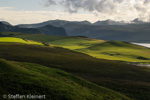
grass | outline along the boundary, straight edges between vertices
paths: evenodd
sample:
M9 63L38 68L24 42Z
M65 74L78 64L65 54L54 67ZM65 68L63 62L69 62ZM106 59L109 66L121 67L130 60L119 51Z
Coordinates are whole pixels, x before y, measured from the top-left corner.
M149 62L149 56L150 50L147 48L140 46L134 45L129 43L116 41L107 41L95 40L83 37L66 37L52 36L38 35L34 34L34 35L16 33L11 36L14 36L20 38L26 39L53 44L54 44L61 47L55 47L55 48L43 46L31 45L11 43L1 43L0 46L0 57L5 59L18 61L22 61L27 62L36 63L50 67L61 69L73 74L77 75L87 80L95 83L101 86L114 90L132 98L135 100L149 100L150 96L150 84L149 86L150 69L143 67L129 65L116 62L113 61L103 60L104 59L115 60L130 62ZM92 57L91 57L85 54L88 54L92 56L94 57ZM74 50L74 51L73 51L67 50L69 49ZM95 59L97 58L103 58L103 59ZM79 52L73 52L77 50ZM63 48L67 48L67 49L63 49Z
M73 37L55 36L51 36L35 34L26 34L12 33L15 35L12 35L12 36L25 39L32 40L40 42L43 42L51 44L65 48L73 50L87 54L97 58L112 60L122 61L127 62L150 62L150 58L149 53L150 55L150 49L148 49L148 48L136 45L125 42L115 41L107 41L92 39L81 37ZM6 33L5 34L6 36ZM7 34L8 36L8 33Z
M105 42L103 40L99 40L86 38L76 37L71 37L69 38L68 38L57 40L50 42L49 43L59 46L64 47L62 48L67 48L73 50L87 48L100 43Z
M87 80L95 83L101 86L101 85L107 88L120 92L125 95L135 99L136 100L149 100L150 96L150 84L149 86L150 78L149 80L150 74L150 70L149 68L131 65L126 64L112 61L94 58L88 55L66 49L55 47L50 47L39 45L31 45L15 43L0 43L0 58L6 59L9 60L25 62L35 63L50 67L57 68L68 72L79 76Z
M150 58L149 53L150 55L150 49L148 48L136 45L125 42L117 41L107 41L109 42L105 42L88 48L78 50L81 52L88 54L97 58L99 58L111 60L116 60L130 62L150 62Z
M105 88L103 87L98 86L92 83L86 81L71 74L65 72L58 69L56 69L31 63L26 63L20 62L8 61L1 59L0 60L0 99L3 100L2 95L4 94L8 95L9 94L16 94L25 95L29 94L34 95L45 95L46 99L44 100L111 100L130 100L129 98L121 94Z
M42 43L33 41L31 40L24 39L12 37L0 37L0 42L8 42L13 43L11 42L18 43L31 44L40 45L44 45Z
M69 36L71 37L59 36L52 36L46 35L32 34L33 35L29 34L18 34L20 35L16 34L18 35L14 35L15 37L28 39L31 40L42 42L44 42L55 45L60 46L66 48L68 48L72 50L78 49L85 48L98 44L104 42L103 40L99 40L86 38L82 37L73 37Z

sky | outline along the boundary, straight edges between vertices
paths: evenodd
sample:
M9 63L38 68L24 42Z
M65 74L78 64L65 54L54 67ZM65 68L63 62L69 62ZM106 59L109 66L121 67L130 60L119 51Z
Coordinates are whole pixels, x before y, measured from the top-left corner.
M87 20L91 22L95 22L99 20L105 20L109 19L118 21L122 21L129 22L134 19L138 18L143 21L148 22L150 21L150 0L0 0L0 21L6 21L14 25L21 24L26 24L37 23L49 20L54 20L56 19L74 21L80 21Z

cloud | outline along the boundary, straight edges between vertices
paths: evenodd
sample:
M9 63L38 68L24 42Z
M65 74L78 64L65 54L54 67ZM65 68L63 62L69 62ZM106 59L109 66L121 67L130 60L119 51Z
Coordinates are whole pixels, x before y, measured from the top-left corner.
M56 5L56 2L53 0L47 0L47 2L43 5L45 6Z
M21 11L9 8L10 7L0 7L0 21L5 21L9 22L14 25L21 24L26 24L37 23L49 20L53 20L57 19L66 20L72 21L77 20L77 21L88 20L92 22L94 22L98 20L98 18L91 14L82 14L84 13L72 14L70 16L70 14L66 12L50 11Z
M111 16L110 15L115 17L115 16L119 18L126 19L125 16L128 15L127 18L128 16L127 20L130 16L131 20L134 19L133 16L139 18L141 20L146 21L150 21L150 17L149 19L150 13L150 0L58 0L61 2L57 3L57 4L62 5L65 9L67 11L70 13L76 13L82 10L86 11L91 12L97 15L101 15L100 16L104 14L107 16L107 15ZM49 2L52 2L52 0L49 0ZM56 2L54 3L56 4ZM98 13L100 14L97 14Z

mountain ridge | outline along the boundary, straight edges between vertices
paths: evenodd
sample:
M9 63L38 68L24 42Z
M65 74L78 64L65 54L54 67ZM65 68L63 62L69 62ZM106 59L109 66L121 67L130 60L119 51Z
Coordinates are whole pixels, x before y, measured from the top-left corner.
M19 32L24 33L35 34L39 34L54 35L63 36L67 36L65 29L61 27L56 27L51 25L47 25L39 28L23 28L16 26L9 25L5 22L6 23L0 22L0 32Z
M150 28L150 23L142 22L141 23L139 19L135 19L134 22L137 22L135 23L130 23L118 22L115 21L109 20L97 22L97 24L97 25L92 24L88 24L86 21L82 23L83 22L76 22L57 20L47 21L42 23L38 23L37 26L35 25L37 24L31 24L27 25L25 24L19 27L37 27L38 26L43 24L43 23L48 25L49 24L58 27L63 27L66 31L68 36L86 36L90 38L100 39L105 40L113 40L118 41L133 42L150 43L150 31L149 26ZM98 24L99 22L101 25ZM120 24L118 25L117 23L118 23ZM54 22L56 23L53 23Z

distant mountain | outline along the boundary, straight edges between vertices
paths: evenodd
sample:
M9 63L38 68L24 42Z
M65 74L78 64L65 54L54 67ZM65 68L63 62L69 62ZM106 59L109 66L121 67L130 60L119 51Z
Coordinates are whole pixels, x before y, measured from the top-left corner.
M132 21L131 22L135 24L143 24L144 22L138 18L137 18Z
M30 28L34 28L41 27L45 25L52 25L58 27L63 27L66 31L69 36L86 36L90 38L93 38L107 40L115 40L120 41L133 42L137 42L150 43L150 23L141 22L139 19L135 19L130 23L118 22L110 20L100 21L97 22L92 24L90 22L86 21L73 21L69 21L57 20L47 21L42 23L34 24L30 24L18 25L19 27Z
M86 20L84 21L71 21L70 23L82 24L87 25L91 25L92 23Z
M0 32L4 32L9 30L13 30L13 27L9 25L7 25L2 22L0 22Z
M49 20L51 21L46 21L41 23L33 24L24 24L16 25L23 28L37 28L42 27L48 25L52 25L56 27L61 27L65 25L66 24L70 23L83 24L88 24L88 25L92 24L88 21L80 21L82 22L78 21L72 21L58 20Z
M24 28L16 26L9 25L2 22L0 22L0 32L18 32L25 33L40 34L54 35L61 36L67 36L65 29L61 27L56 27L49 25L44 26L39 28Z
M127 24L122 21L117 21L109 20L110 19L102 21L98 21L94 23L92 24L94 25L123 25Z
M42 32L41 32L37 29L32 28L28 29L30 28L24 28L16 27L6 24L2 22L0 22L0 32L18 32L27 33L31 33L42 34Z
M115 40L120 41L133 42L137 42L150 43L150 25L149 23L146 23L142 24L135 24L119 25L106 25L108 26L102 25L72 25L74 26L70 25L65 25L64 27L66 30L69 36L86 36L92 38L100 39L105 40Z
M36 28L46 35L50 35L63 36L67 36L67 34L64 28L60 27L55 27L51 25L46 25L46 26L38 28Z
M0 22L4 24L9 25L11 26L12 25L8 22L4 21L0 21Z
M16 25L23 28L36 28L43 27L47 25L52 25L58 27L62 26L70 21L58 20L49 20L51 21L46 21L41 23L31 24L24 24Z

